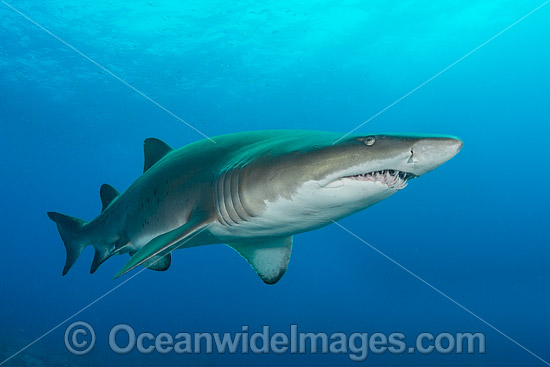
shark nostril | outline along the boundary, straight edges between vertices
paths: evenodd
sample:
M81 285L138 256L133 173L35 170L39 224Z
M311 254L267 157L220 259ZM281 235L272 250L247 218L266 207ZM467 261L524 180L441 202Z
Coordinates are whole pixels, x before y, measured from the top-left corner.
M414 151L412 147L410 150L410 156L407 162L407 163L411 164L409 163L415 163L414 156Z

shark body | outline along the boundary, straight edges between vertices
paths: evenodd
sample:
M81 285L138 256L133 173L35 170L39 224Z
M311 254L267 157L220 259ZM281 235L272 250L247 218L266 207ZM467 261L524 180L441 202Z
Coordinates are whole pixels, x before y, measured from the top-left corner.
M390 196L406 186L407 181L430 171L453 157L463 147L460 140L452 136L362 135L349 136L335 143L343 135L338 133L298 130L273 130L230 134L214 138L215 142L202 140L175 150L158 139L149 138L144 142L145 158L144 173L122 195L109 185L103 185L100 191L103 208L101 214L89 222L53 212L47 214L57 225L67 252L63 276L69 270L85 247L91 245L96 249L91 273L95 272L101 263L115 254L129 253L132 257L116 276L121 275L140 265L156 270L166 270L171 264L171 252L176 249L220 243L229 245L242 255L266 284L276 283L286 271L291 253L293 235L319 228L364 209Z

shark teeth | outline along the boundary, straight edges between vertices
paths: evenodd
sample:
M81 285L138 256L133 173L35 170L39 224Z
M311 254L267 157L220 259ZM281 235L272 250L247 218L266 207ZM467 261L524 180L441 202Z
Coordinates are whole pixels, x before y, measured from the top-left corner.
M400 190L406 187L409 179L414 178L414 175L405 172L401 172L396 170L384 170L380 171L371 172L349 176L343 177L350 179L360 181L381 183L397 190Z

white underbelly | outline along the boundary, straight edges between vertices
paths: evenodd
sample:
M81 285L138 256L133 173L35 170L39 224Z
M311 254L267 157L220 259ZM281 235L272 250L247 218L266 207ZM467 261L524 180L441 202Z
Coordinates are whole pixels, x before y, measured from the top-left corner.
M210 232L223 242L240 239L274 236L286 236L319 228L366 208L396 192L376 183L347 182L333 189L320 189L316 183L308 182L290 198L281 197L274 201L265 201L265 208L259 215L234 223L229 224L221 223L217 221L211 225Z

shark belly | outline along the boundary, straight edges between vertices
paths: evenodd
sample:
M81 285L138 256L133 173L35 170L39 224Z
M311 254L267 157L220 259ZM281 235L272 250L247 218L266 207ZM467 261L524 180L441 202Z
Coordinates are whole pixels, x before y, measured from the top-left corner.
M348 200L349 204L345 206L341 205L342 196L336 197L330 189L319 191L317 182L309 181L300 186L291 197L278 197L275 201L263 200L263 210L255 215L236 220L227 219L235 217L227 215L231 210L231 206L238 199L225 196L216 201L217 220L212 223L209 228L210 233L219 239L223 243L230 243L234 241L253 240L258 238L273 237L282 237L317 229L364 209L394 194L398 190L389 190L381 185L374 183L361 184L363 199L357 199L353 197L357 192L357 183L353 182L343 183L352 186Z

